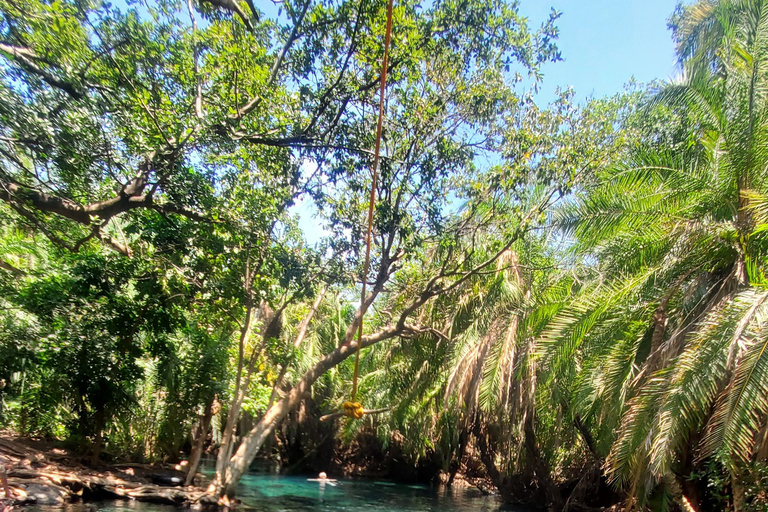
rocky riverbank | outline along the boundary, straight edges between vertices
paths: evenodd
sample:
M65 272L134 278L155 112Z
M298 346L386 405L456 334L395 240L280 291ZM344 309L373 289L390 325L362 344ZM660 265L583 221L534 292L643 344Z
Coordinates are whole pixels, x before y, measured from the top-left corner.
M160 503L199 506L205 502L204 486L206 482L198 475L193 486L183 487L175 484L183 480L183 473L172 466L164 465L122 464L94 467L86 466L75 456L63 449L38 440L16 438L8 436L0 436L0 464L5 468L8 486L7 491L0 486L0 510L7 512L17 507L32 504L53 505L91 499L132 499Z

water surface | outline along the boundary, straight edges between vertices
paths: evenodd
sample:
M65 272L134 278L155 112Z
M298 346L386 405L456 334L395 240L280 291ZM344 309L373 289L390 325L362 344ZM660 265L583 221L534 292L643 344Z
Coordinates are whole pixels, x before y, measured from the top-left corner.
M500 502L496 497L486 496L475 489L447 489L443 487L431 487L420 485L409 485L380 481L340 480L336 486L309 481L304 477L294 477L259 475L245 475L238 496L245 505L269 512L328 512L337 511L360 512L388 512L392 511L415 512L491 512L499 510Z
M484 495L475 489L451 489L418 485L397 484L384 481L342 480L335 486L308 481L305 477L292 477L257 474L250 474L243 477L238 494L247 512L450 512L495 512L500 510L500 501L496 497ZM25 512L181 512L179 507L126 500L116 500L59 506L35 506L26 508ZM511 512L523 512L521 508Z

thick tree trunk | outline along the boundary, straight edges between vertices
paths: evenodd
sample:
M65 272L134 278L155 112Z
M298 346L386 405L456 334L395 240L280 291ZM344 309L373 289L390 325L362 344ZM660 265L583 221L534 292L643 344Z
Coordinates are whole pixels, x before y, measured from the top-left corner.
M223 473L233 448L235 426L239 415L244 393L241 388L242 376L242 371L244 363L245 344L250 336L253 311L253 307L250 303L246 309L245 318L241 330L239 345L238 365L236 377L235 390L235 396L228 410L226 422L222 434L222 439L217 457L216 470L217 475Z
M243 331L241 339L238 369L238 378L236 385L235 397L229 411L225 435L229 434L222 443L217 460L217 474L221 474L225 469L228 461L232 456L235 443L235 435L243 403L248 391L251 379L260 355L265 348L269 339L278 337L282 328L281 316L288 303L284 304L278 311L273 311L263 302L259 309L261 319L267 322L261 333L262 340L258 348L254 348L249 359L245 376L241 384L240 377L243 367L244 353L243 349L245 341L250 334L250 324L247 325L248 332ZM246 318L250 323L250 313ZM242 431L249 427L241 428Z
M102 405L97 411L95 416L96 426L96 434L92 448L92 464L98 464L102 448L103 436L103 431L105 424L105 411Z
M238 449L230 459L223 471L218 471L208 491L221 499L227 496L233 496L238 482L249 466L265 442L272 434L277 426L294 408L298 406L304 396L310 392L311 387L320 376L355 353L357 349L357 342L354 337L357 320L351 324L345 337L348 341L316 363L284 397L273 405L243 439ZM363 338L362 349L381 341L394 337L401 332L395 328L391 328Z
M184 485L188 486L192 484L198 468L213 415L213 403L216 398L212 398L208 403L200 420L193 442L193 446L186 470L187 474Z

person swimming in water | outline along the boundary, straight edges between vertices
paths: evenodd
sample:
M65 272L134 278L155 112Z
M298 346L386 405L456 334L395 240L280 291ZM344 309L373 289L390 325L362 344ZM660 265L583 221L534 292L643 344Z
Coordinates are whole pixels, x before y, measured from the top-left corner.
M319 482L323 486L327 484L334 486L338 485L338 480L328 478L327 473L325 472L319 472L318 478L312 479L308 479L308 481Z

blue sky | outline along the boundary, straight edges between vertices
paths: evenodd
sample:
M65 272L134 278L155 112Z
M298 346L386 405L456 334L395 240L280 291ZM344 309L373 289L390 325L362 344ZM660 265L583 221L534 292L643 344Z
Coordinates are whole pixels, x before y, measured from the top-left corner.
M538 27L552 7L563 13L557 24L560 30L559 45L564 61L548 64L542 69L545 75L541 90L540 97L545 100L553 99L556 86L573 86L579 100L591 96L599 97L617 92L634 76L639 82L670 78L675 72L674 48L666 22L677 4L677 0L520 0L520 12L529 19L532 28Z

